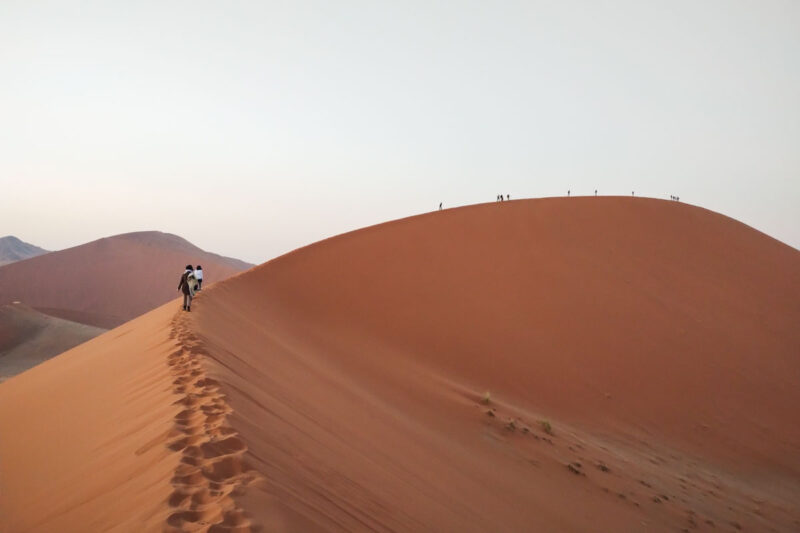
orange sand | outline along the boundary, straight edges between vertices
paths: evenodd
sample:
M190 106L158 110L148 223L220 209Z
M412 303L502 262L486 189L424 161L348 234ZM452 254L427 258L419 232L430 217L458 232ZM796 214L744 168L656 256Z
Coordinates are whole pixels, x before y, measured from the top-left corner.
M0 532L40 531L79 532L97 531L160 531L168 513L166 501L170 493L169 481L180 459L163 444L173 426L172 419L180 410L169 387L170 375L165 353L169 346L170 322L176 306L168 304L4 382L0 389Z
M798 530L800 526L800 358L800 252L726 217L684 204L636 198L575 198L505 202L437 212L364 229L301 249L201 292L191 314L181 313L175 301L0 385L0 527L14 531L147 531L174 530L249 531L563 531Z

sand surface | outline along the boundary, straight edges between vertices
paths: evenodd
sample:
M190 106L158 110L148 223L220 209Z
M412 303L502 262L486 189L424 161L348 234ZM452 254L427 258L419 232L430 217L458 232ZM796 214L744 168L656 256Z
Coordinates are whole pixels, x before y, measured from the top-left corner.
M22 304L8 304L0 306L0 382L9 377L15 375L103 333L104 329L56 318L37 311Z
M368 228L303 248L203 291L189 315L170 303L0 385L0 493L0 527L16 531L390 531L797 531L800 527L800 328L800 252L727 217L683 204L636 198L571 198L505 202L443 211Z
M176 297L178 281L186 264L203 265L206 285L221 280L251 267L248 263L206 252L177 236L158 232L140 232L114 236L64 250L50 253L0 267L0 304L18 301L50 315L103 328L115 327Z

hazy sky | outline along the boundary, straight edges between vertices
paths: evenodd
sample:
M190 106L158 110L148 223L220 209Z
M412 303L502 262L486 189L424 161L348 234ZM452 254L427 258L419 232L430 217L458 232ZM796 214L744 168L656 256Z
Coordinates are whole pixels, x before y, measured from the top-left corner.
M464 1L262 2L49 2L0 0L0 235L11 234L45 248L60 249L121 232L154 229L180 234L205 249L257 262L342 231L446 206L492 201L500 191L514 198L574 194L631 194L666 198L671 195L739 219L795 247L800 247L800 1L790 1L470 2Z

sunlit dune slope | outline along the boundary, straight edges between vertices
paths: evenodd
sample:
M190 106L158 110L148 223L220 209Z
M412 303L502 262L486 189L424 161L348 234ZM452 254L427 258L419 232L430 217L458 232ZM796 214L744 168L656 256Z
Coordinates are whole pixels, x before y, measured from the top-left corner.
M203 265L207 284L218 281L253 266L238 260L224 257L204 251L178 236L159 232L136 232L109 237L64 250L47 254L4 266L0 270L0 304L18 301L51 315L104 328L114 327L174 298L179 278L186 263Z
M677 478L704 465L728 480L707 479L711 492L731 491L725 505L705 494L677 494L718 520L765 526L736 503L741 486L776 486L775 506L792 515L800 473L800 327L800 252L746 226L713 212L673 202L624 198L574 198L533 200L474 206L405 219L340 236L288 254L215 288L197 304L196 328L215 364L212 374L225 384L234 424L248 445L252 466L266 476L265 486L248 492L245 506L263 521L301 530L315 526L325 529L529 530L532 525L567 530L590 530L595 519L609 528L639 524L629 505L609 504L602 474L595 493L550 473L546 462L502 429L510 417L536 429L540 420L585 434L546 456L555 461L595 462L616 443L611 460L624 458L634 487L650 466L664 463L650 481L680 493ZM479 400L487 390L499 411L487 417ZM665 506L655 505L665 526L674 519ZM655 488L625 499L659 499Z
M165 445L174 426L174 416L182 410L170 388L172 378L165 359L170 351L174 305L167 305L68 351L0 384L0 532L162 531L169 509L166 501L171 491L169 483L180 459Z

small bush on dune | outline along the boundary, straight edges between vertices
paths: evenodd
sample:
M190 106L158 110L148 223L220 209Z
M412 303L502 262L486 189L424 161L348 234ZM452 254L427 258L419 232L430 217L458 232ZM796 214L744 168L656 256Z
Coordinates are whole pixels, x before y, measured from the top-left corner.
M541 422L540 420L540 425L546 434L553 435L553 431L550 422L546 420L542 420Z
M481 400L481 403L485 404L483 405L488 405L491 401L491 395L489 391L486 391L483 396Z

